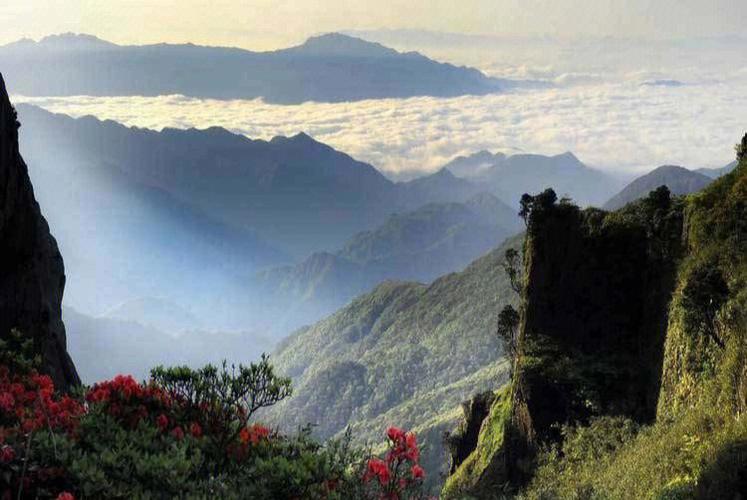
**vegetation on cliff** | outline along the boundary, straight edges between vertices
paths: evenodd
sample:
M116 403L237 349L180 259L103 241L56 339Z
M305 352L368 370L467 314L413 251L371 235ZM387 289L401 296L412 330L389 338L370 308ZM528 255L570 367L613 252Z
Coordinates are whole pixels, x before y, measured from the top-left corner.
M747 221L747 162L741 153L739 167L697 194L673 199L666 188L656 189L645 199L611 213L591 209L582 211L566 201L545 203L538 197L527 198L528 231L525 243L525 281L517 368L510 391L512 398L507 418L501 405L493 408L483 424L480 439L502 442L488 457L479 446L448 480L443 497L500 498L507 490L526 498L729 498L747 490L744 461L747 424L743 417L747 400ZM475 471L474 462L488 464Z

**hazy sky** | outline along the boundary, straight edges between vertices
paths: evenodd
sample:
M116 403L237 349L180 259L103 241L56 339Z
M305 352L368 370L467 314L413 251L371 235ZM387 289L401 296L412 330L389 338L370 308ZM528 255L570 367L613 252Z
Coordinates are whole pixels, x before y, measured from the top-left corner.
M346 29L422 29L474 34L515 35L677 37L742 33L747 23L747 8L743 0L379 0L37 0L11 0L0 3L0 44L24 37L39 38L47 34L71 31L89 33L120 43L181 42L239 46L258 49L276 48L299 42L311 34Z

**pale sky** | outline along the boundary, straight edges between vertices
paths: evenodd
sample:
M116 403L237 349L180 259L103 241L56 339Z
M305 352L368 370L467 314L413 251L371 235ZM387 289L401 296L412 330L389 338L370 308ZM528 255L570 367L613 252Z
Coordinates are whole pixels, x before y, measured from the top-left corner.
M599 36L663 38L741 34L747 25L747 7L744 0L370 0L23 0L5 0L0 5L0 44L24 37L37 39L49 34L65 32L89 33L117 43L192 42L200 44L237 46L260 50L279 48L301 42L309 35L347 29L419 29L472 34L506 35Z

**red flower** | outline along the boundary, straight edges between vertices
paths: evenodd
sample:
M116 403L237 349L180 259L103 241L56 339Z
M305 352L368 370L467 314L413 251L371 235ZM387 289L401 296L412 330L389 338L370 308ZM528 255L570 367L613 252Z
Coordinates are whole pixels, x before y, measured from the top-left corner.
M398 442L405 438L405 433L402 429L392 426L387 431L387 437L393 442Z
M411 472L414 479L423 479L425 476L425 472L423 468L419 465L415 464L411 469Z
M13 448L9 446L4 446L0 451L0 462L5 463L11 462L15 457L15 452Z
M173 429L171 433L174 438L178 441L182 440L184 437L184 433L181 427L178 426Z
M57 500L75 500L75 499L74 495L68 492L63 492L58 495Z
M380 459L376 458L373 458L369 460L367 467L367 471L364 477L364 481L367 481L374 477L377 477L381 485L386 485L390 479L390 472L387 463Z
M250 430L246 428L242 428L240 432L239 437L240 441L244 444L247 444L251 438Z
M245 445L251 442L252 445L256 445L261 439L265 439L270 435L270 430L260 424L253 424L251 427L244 428L240 431L239 438L241 442Z
M3 392L0 396L0 409L1 409L8 413L12 412L15 404L15 399L13 395L9 392Z
M163 414L160 414L156 419L156 424L159 428L161 431L165 431L169 424L169 420L167 416Z
M406 446L405 458L413 462L417 462L420 457L415 434L411 432L406 435L405 442Z
M193 422L190 427L190 432L192 436L196 438L200 438L202 435L202 429L198 422Z
M253 432L255 433L258 438L262 438L263 439L268 437L270 433L270 429L259 424L254 424L252 427Z

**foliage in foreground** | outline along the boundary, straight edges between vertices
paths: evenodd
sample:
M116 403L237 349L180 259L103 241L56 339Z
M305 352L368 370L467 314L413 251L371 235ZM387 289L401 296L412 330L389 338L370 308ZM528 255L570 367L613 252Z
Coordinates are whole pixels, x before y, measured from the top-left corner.
M388 432L389 449L383 460L350 446L350 435L322 444L312 439L308 428L293 435L283 435L251 419L256 410L276 403L290 394L290 380L276 376L266 356L257 364L195 370L184 367L154 369L150 381L141 384L127 375L97 384L73 397L56 395L51 379L25 364L0 358L0 498L56 498L67 500L78 498L312 498L410 499L421 498L425 473L418 463L419 453L415 435L392 427Z

